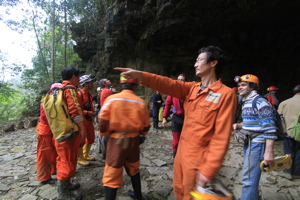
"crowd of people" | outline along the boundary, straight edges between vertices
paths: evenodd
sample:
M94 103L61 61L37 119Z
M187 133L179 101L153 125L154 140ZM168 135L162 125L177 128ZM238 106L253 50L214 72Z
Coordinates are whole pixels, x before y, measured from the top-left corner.
M201 78L201 82L187 82L187 76L180 73L176 81L167 77L128 68L114 68L121 72L120 83L122 88L122 92L117 92L111 85L111 81L105 77L98 82L97 95L93 96L94 79L89 75L79 75L79 70L73 67L67 67L62 70L63 83L54 83L50 88L48 95L55 94L57 90L62 90L62 98L66 105L64 112L67 118L71 118L73 125L79 129L67 137L70 130L64 130L63 136L64 140L56 136L49 121L48 108L42 103L40 107L40 114L39 123L36 128L38 134L37 159L37 179L43 184L53 184L57 182L58 199L81 199L82 195L71 192L80 187L80 183L72 183L71 179L75 173L77 164L88 166L96 158L88 156L95 139L95 132L98 136L98 151L103 154L105 165L102 181L106 200L112 200L116 199L118 188L122 187L123 167L131 179L133 191L129 190L128 195L135 199L141 200L147 198L142 193L140 173L139 145L143 142L150 128L150 122L148 104L135 94L139 85L151 88L157 92L151 98L152 104L153 130L159 129L159 110L163 106L162 128L167 127L169 115L171 116L172 148L174 163L173 190L177 200L192 200L191 191L197 186L204 188L214 180L227 152L230 139L233 133L244 143L244 166L242 172L242 192L241 200L259 200L259 182L261 174L260 161L270 166L274 165L274 143L277 138L275 119L273 115L273 110L278 108L278 112L286 119L287 129L291 126L300 109L300 84L293 89L295 96L280 103L274 93L279 89L273 85L268 88L269 93L264 97L257 94L260 87L259 78L252 74L234 77L238 87L230 88L223 84L220 76L225 64L225 57L220 47L208 46L200 49L194 67L196 76ZM300 178L300 144L288 135L284 141L284 152L292 155L293 163L291 168L284 171L282 176L287 176L291 179ZM160 94L168 95L165 102ZM51 177L55 173L57 180ZM97 125L94 129L95 117Z

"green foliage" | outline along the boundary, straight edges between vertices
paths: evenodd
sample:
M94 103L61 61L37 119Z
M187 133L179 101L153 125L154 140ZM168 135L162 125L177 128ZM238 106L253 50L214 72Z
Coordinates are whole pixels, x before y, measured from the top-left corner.
M0 112L5 113L1 116L0 120L7 120L16 119L20 117L35 116L39 115L40 92L49 88L52 83L61 81L61 70L66 66L70 66L81 60L74 51L71 38L70 23L77 23L81 20L85 24L92 20L99 20L105 13L108 7L116 1L94 0L56 0L53 6L53 0L28 0L24 1L16 0L0 0L0 6L6 6L5 14L9 16L14 6L29 5L22 7L23 15L18 19L6 19L5 22L11 29L20 33L26 29L34 31L36 38L38 49L36 55L32 59L33 68L29 68L19 63L12 64L5 63L5 55L0 54L0 70L7 72L8 69L11 74L17 74L22 73L22 81L21 90L16 90L3 83L0 84L1 89L0 96L1 103L0 108ZM54 56L52 49L52 27L55 27ZM52 17L52 12L55 7L55 17ZM54 65L50 61L54 58ZM54 75L54 80L52 80L52 72ZM0 20L4 19L0 15Z
M21 118L28 117L39 116L39 108L41 97L42 96L39 93L37 94L30 93L32 94L25 95L23 99L24 105L23 110L22 108L20 115L23 117Z
M21 118L21 114L20 110L24 109L25 108L24 101L24 96L20 91L20 89L13 89L9 84L4 82L0 82L0 114L1 112L0 119L0 123L4 122L5 121L16 120Z
M15 90L11 88L10 88L9 84L4 82L0 81L0 102L11 103L11 99L13 96L15 92Z

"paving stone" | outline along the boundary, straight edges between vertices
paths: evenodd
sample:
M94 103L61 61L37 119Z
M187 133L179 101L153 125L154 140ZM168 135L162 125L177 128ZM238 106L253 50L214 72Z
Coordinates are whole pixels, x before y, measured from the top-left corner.
M262 200L281 200L288 199L288 198L286 194L281 192L277 192L277 186L273 186L269 187L265 186L261 186L261 188Z
M151 161L155 164L155 165L159 167L166 166L167 164L168 163L159 159L155 159Z
M40 188L40 190L38 194L38 195L44 198L53 199L57 197L57 194L56 187L49 184L44 184L46 185L42 185Z
M3 156L1 156L2 161L9 161L15 159L17 159L23 156L24 156L24 154L20 152L16 152L18 153L7 154Z
M0 183L0 191L6 191L10 190L10 187L6 185Z
M297 190L293 188L288 188L289 193L291 194L292 198L296 200L299 199L300 199L300 197Z
M151 166L151 164L150 160L144 157L141 157L140 160L140 165L143 166Z
M155 192L156 193L160 196L164 197L165 199L169 195L172 190L172 181L170 180L162 180L158 182L157 183L153 188L153 189Z
M15 134L14 132L3 135L0 139L0 199L7 199L11 200L18 199L41 199L46 200L55 199L57 194L55 185L41 185L36 179L36 135L33 127ZM150 132L145 143L141 146L140 167L142 191L151 200L176 200L174 195L172 186L173 176L173 163L171 145L172 137L170 128L156 132ZM105 164L101 154L97 153L98 147L96 142L92 147L90 154L96 156L96 161L91 161L92 165L88 167L77 166L77 172L72 180L81 183L81 187L76 191L84 194L83 200L95 199L98 200L104 200L104 189L101 181ZM243 162L243 147L232 139L228 151L224 160L223 165L216 178L222 181L226 188L232 192L237 199L241 196L241 177ZM280 199L294 200L299 199L300 189L300 179L290 180L278 176L278 172L262 173L260 184L261 198L271 200L276 199ZM118 195L117 200L130 200L127 194L127 190L132 189L131 180L124 170L123 175L123 187L118 190ZM283 142L275 142L275 156L283 155ZM12 150L16 152L9 151Z
M36 181L31 181L28 185L28 186L35 187L40 186L41 185L39 181L35 180Z
M19 199L20 200L34 200L38 199L38 197L30 194L26 194Z
M237 169L233 167L224 166L219 170L218 174L225 177L229 179L236 176L239 171L235 170Z

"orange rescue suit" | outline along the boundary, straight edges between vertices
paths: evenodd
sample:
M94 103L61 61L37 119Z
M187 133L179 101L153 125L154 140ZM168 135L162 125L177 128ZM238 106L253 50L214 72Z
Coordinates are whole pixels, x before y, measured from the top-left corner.
M36 164L37 176L37 180L40 181L45 181L51 179L51 174L56 174L56 163L57 153L54 144L55 140L54 138L47 120L45 112L42 105L40 103L40 113L39 122L37 126L36 127L36 131L38 134L37 141L38 139L37 148L37 159Z
M143 72L143 76L141 84L145 86L150 87L162 93L184 100L184 106L185 114L184 123L174 164L174 174L173 185L176 198L180 200L188 200L192 199L190 193L195 185L196 173L199 172L209 179L213 180L222 164L225 155L227 151L232 129L237 103L237 99L233 90L223 84L220 79L199 93L201 86L201 82L182 82L165 77L145 72Z
M82 102L83 114L85 119L84 124L86 131L87 136L86 137L85 144L93 144L95 140L95 133L94 129L93 118L88 116L88 110L86 110L84 109L84 105L87 103L89 103L91 109L89 111L95 112L95 110L92 101L92 96L90 93L86 93L82 88L78 89L80 90L79 93L80 97L78 97L82 100L81 104Z
M101 107L102 107L107 97L113 94L112 90L111 90L108 88L104 87L101 92L100 101L100 103Z
M57 179L60 180L68 180L74 176L76 169L78 153L80 144L81 137L80 133L70 140L63 142L59 143L55 140L55 145L57 152L58 155L57 160L57 170L58 168ZM73 89L65 89L64 92L63 96L68 108L68 112L70 115L72 119L78 115L82 115L82 111L80 103L78 102L78 98L79 96L76 87L72 85L69 81L63 81L62 86L60 87L71 86L75 88Z
M135 95L133 91L129 90L124 90L117 94L107 97L102 107L98 117L101 136L109 135L107 146L106 164L102 181L104 186L114 188L118 188L122 187L123 167L124 165L126 171L129 176L133 176L139 172L139 166L140 162L139 157L139 145L140 135L145 135L148 133L150 126L149 114L146 103L142 99Z

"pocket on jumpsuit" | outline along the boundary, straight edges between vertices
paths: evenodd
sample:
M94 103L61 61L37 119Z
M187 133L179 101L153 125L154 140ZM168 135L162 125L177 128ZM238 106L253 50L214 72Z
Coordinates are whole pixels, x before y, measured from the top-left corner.
M205 126L207 126L215 121L217 113L218 108L217 104L210 103L210 104L203 102L205 103L200 103L197 108L197 115L195 116L195 120L197 120L197 122Z

